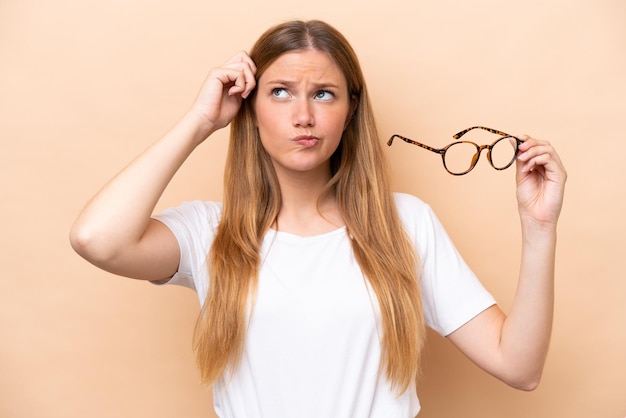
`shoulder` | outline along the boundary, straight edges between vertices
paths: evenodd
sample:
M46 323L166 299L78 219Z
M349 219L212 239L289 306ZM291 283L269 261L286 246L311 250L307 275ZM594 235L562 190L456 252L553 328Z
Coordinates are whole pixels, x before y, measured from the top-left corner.
M154 218L165 224L179 237L182 235L211 235L216 231L220 221L222 212L222 204L219 202L203 201L197 200L184 202L177 206L169 208L154 216Z
M165 210L155 217L160 218L185 218L191 221L196 220L209 220L218 222L221 217L222 209L222 203L220 202L204 201L196 200L194 201L186 201L177 206L169 208Z
M399 193L397 192L393 194L398 214L405 223L410 220L414 220L417 218L422 218L425 216L429 216L432 211L429 205L419 198L413 195L405 193Z
M445 234L445 230L430 205L425 202L416 196L404 193L394 193L394 196L398 215L409 237L420 250L424 251L432 245ZM425 252L420 255L424 256Z

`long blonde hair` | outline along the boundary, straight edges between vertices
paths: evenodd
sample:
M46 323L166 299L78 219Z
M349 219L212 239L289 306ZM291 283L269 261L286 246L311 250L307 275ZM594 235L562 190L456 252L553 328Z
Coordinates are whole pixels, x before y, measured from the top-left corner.
M325 191L335 194L348 232L351 236L353 252L379 303L382 319L382 355L381 368L394 388L403 393L418 376L420 353L425 334L422 308L417 276L418 262L415 249L406 235L395 206L390 186L389 173L379 139L362 72L355 53L345 38L336 29L321 21L293 21L273 27L262 35L249 53L257 67L257 80L274 60L286 52L308 49L324 51L333 58L346 77L348 88L356 107L338 148L331 158L331 178ZM254 122L254 93L243 104L231 127L231 134L224 178L224 200L221 221L208 258L210 283L207 298L196 324L194 346L203 381L213 384L227 369L236 370L243 352L248 315L256 286L260 263L260 249L263 237L277 217L281 203L280 187L270 158L262 146Z

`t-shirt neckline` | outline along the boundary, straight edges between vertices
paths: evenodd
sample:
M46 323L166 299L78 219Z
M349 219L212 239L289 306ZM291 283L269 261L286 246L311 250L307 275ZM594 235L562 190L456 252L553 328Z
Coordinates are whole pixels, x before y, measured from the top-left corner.
M344 234L346 233L346 226L342 226L338 228L324 233L313 235L300 235L284 231L277 230L273 228L270 228L265 236L271 238L275 236L277 239L295 241L306 241L313 240L326 239L331 238L337 235Z

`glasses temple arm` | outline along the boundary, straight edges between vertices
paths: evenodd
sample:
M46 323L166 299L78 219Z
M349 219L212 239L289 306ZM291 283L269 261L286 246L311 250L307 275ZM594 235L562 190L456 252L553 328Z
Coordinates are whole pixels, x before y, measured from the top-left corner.
M420 147L439 154L441 154L445 151L442 149L437 149L410 139L397 134L393 134L387 142L387 145L390 146L392 145L394 138L398 138L406 142Z
M514 137L514 136L508 134L501 131L481 126L474 126L457 133L453 136L454 139L458 139L470 131L476 129L481 129L498 135Z

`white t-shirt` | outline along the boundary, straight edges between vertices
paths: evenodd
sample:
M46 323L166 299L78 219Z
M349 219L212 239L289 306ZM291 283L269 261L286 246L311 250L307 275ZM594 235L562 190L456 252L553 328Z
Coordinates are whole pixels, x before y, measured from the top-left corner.
M380 354L380 319L378 303L355 259L345 227L321 235L304 237L273 230L267 233L262 243L258 290L248 329L241 364L232 375L225 376L214 385L215 410L221 418L309 418L330 417L413 418L420 408L414 385L400 396L392 392L383 371L379 374ZM416 197L405 194L395 194L398 211L410 238L417 248L421 263L420 284L426 324L441 334L447 335L496 302L463 261L430 207ZM196 289L202 305L209 285L206 259L221 216L221 203L196 201L182 204L155 217L171 229L179 242L181 253L180 269L168 282Z

